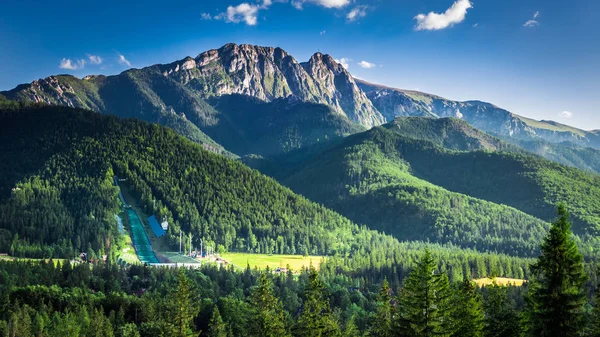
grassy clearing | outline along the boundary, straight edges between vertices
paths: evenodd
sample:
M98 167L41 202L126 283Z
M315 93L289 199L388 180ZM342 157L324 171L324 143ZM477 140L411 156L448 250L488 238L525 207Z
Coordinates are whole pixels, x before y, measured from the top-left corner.
M45 259L25 258L20 258L9 256L4 255L0 256L0 261L16 261L21 262L25 261L36 262L44 261L48 263L49 261L50 263L51 259ZM52 262L53 260L55 266L57 266L61 265L67 261L67 259L52 259Z
M318 269L324 257L316 256L310 256L306 257L299 255L272 255L260 254L238 253L227 253L220 256L230 263L231 263L237 267L244 268L249 264L251 268L263 269L267 267L274 269L278 267L286 268L288 264L293 271L296 272L300 271L304 267L308 267L312 263L313 266Z
M173 263L181 263L194 264L201 263L196 260L190 257L183 255L180 254L176 252L158 252L157 255L161 255L165 257L171 261Z
M584 131L570 126L554 122L543 121L539 121L521 116L516 115L517 118L524 122L528 125L536 128L545 129L553 131L564 132L570 132L576 134L580 136L585 137L586 135Z
M130 235L130 230L129 225L127 220L123 220L125 227L125 231L122 236L123 242L124 247L120 249L118 256L124 261L129 264L139 264L141 263L137 255L133 246L133 242ZM123 212L121 214L121 219L126 218Z
M498 285L503 286L513 285L514 286L522 286L526 281L527 280L520 279L506 278L502 277L499 277L495 278L484 278L472 280L480 287L492 285L494 282Z

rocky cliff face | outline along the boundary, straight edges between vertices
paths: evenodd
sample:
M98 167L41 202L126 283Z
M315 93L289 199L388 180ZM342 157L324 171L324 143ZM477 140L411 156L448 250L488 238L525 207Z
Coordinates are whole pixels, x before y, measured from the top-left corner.
M203 52L194 58L190 57L165 65L156 65L140 69L132 69L115 76L87 76L82 79L67 75L50 76L3 93L8 98L86 108L165 124L165 119L182 124L192 123L201 128L219 124L219 113L204 100L227 95L243 95L269 102L292 96L302 101L328 105L332 112L368 128L382 124L399 116L452 117L463 119L475 127L495 135L523 140L541 139L551 142L569 142L580 145L600 148L600 132L587 132L549 121L534 121L517 115L488 103L476 101L459 102L424 93L391 88L356 80L330 56L316 52L306 63L299 63L289 54L280 48L228 44L220 48Z
M230 94L240 94L255 97L268 102L276 99L293 95L305 101L329 105L337 112L362 125L368 127L383 124L385 120L358 86L351 75L330 56L319 53L313 55L308 62L300 64L290 55L280 48L228 44L219 49L204 52L194 59L190 58L161 67L163 74L189 87L205 98Z
M462 102L450 100L437 96L420 92L391 88L362 81L357 81L359 86L373 103L376 108L389 120L401 116L427 116L436 118L451 117L462 119L477 128L489 133L518 140L529 140L540 139L554 143L569 142L583 146L600 148L600 138L597 134L549 121L535 121L515 114L489 103L478 101L468 101Z
M226 95L239 94L254 97L267 102L290 96L295 96L304 101L329 105L336 112L366 127L370 127L382 124L386 121L358 86L351 75L328 55L317 53L306 63L301 64L281 48L263 47L248 45L228 44L220 48L203 52L195 58L188 57L170 64L153 66L140 69L132 69L115 76L87 76L81 80L67 75L53 76L20 86L4 94L10 98L87 108L103 112L107 107L103 103L107 92L113 94L121 89L117 87L125 82L130 84L131 89L146 97L159 110L169 110L168 100L188 101ZM182 97L173 99L174 94ZM178 107L172 107L176 112ZM189 115L184 110L180 112Z

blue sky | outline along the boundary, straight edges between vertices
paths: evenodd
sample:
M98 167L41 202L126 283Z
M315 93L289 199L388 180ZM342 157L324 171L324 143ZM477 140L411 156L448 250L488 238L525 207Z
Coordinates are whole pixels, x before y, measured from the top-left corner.
M301 61L305 61L316 51L327 53L348 64L349 71L356 77L395 87L420 90L457 100L477 99L490 102L516 113L538 119L550 119L587 129L600 129L600 110L597 106L600 87L600 0L557 1L541 0L276 0L206 0L186 2L160 1L52 1L6 0L0 14L0 90L10 89L19 84L58 73L69 73L80 77L89 74L115 74L131 67L142 67L157 63L166 63L232 42L282 47Z

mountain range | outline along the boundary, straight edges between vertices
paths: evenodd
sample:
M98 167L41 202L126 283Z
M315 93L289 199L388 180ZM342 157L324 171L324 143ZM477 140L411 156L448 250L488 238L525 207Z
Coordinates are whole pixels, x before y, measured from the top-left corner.
M347 119L366 128L383 124L401 116L453 117L463 119L482 131L517 142L528 141L544 141L550 144L567 142L574 147L600 148L600 135L596 132L589 132L551 121L535 121L510 112L488 103L477 101L457 102L426 93L391 88L355 79L345 68L328 55L316 53L306 62L300 62L281 48L228 44L220 48L204 52L194 58L190 57L168 64L151 66L140 69L130 69L116 76L91 75L81 79L67 75L57 75L35 81L1 93L9 99L48 103L88 109L125 117L132 117L169 126L191 139L223 151L218 145L211 141L215 133L205 132L217 125L223 126L231 120L225 115L230 111L218 108L220 98L232 95L242 95L266 103L293 97L296 102L328 105L331 115ZM574 165L584 168L575 161ZM235 153L242 156L249 153Z
M210 151L241 160L234 164L198 152L169 133L132 122L121 124L98 118L90 113L65 111L64 123L74 117L78 124L67 130L78 147L63 149L67 143L54 134L46 136L58 145L40 157L65 161L91 147L98 159L83 157L89 165L103 158L102 172L80 171L101 186L113 170L137 182L136 189L145 203L155 196L163 212L191 231L211 230L211 238L228 249L261 251L327 253L345 251L356 242L349 239L339 243L328 234L324 219L333 219L342 229L339 235L359 234L356 223L393 236L400 241L424 241L527 257L535 256L558 202L566 202L573 217L575 233L587 257L598 247L597 233L600 228L600 175L600 135L550 121L534 121L481 101L459 102L420 92L395 89L356 79L330 56L318 53L302 64L280 48L229 44L170 64L128 70L116 76L87 76L82 79L67 75L52 76L0 93L0 105L14 106L16 101L63 106L162 124ZM6 150L6 162L17 161L17 168L5 167L8 179L1 184L4 193L21 184L50 187L63 182L51 180L53 172L43 161L27 172L28 157ZM63 195L62 184L47 198L66 211L75 195ZM237 214L235 209L258 208L257 200L286 207L262 210L263 215ZM80 120L91 119L103 125L103 134L92 133L81 139L77 127L89 131L90 124ZM65 215L66 222L93 222L88 214ZM313 220L317 227L307 240L299 242L300 232L310 227ZM94 191L109 208L110 189L106 185L104 190ZM324 207L325 211L280 186L278 182ZM277 181L259 178L242 164L253 167ZM258 194L247 195L248 191L240 186L251 179ZM210 171L225 171L236 179L233 187L227 177ZM26 110L30 119L48 110ZM27 149L35 136L16 143ZM155 131L163 138L158 144L150 139ZM194 184L179 182L175 177L188 177ZM123 131L130 126L139 140ZM177 154L188 159L181 168ZM19 127L27 131L24 120L20 120ZM107 127L114 126L119 132L111 133ZM116 137L115 144L105 139L110 136ZM161 173L168 181L156 180ZM131 156L122 146L131 148ZM51 243L61 246L58 238Z

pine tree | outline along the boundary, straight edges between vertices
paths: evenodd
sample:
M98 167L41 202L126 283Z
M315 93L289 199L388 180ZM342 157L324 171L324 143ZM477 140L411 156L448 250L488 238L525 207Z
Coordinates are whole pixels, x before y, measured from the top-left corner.
M252 312L249 327L250 336L263 337L283 337L290 336L285 324L285 319L282 305L278 298L274 296L272 282L268 277L266 273L261 273L258 284L251 294L250 301Z
M223 321L218 308L215 304L215 306L209 323L209 327L207 335L209 337L227 337L227 331L228 331L227 327Z
M355 317L354 315L350 317L350 318L346 323L342 336L345 337L355 337L360 336L360 332L355 322Z
M529 306L530 328L533 336L559 336L566 337L577 336L583 321L583 307L585 303L584 285L587 279L583 265L583 257L579 252L572 235L569 215L564 204L559 204L558 209L558 218L553 223L547 236L541 245L541 254L536 262L530 267L534 276L530 288Z
M316 269L311 266L309 270L308 279L308 283L305 290L302 312L294 328L294 336L312 336L316 337L329 336L341 336L340 328L333 315L329 304L329 300L324 296L324 291L325 287L322 282Z
M390 289L388 281L384 280L379 294L377 298L377 310L371 326L370 332L370 336L383 337L389 337L393 336L392 323L393 315L391 302L392 300L390 293Z
M484 337L509 337L518 336L521 334L520 323L520 318L518 314L508 296L507 288L499 286L495 283L491 286L487 287L487 297L484 306L485 313L486 315L484 321Z
M172 297L173 299L171 304L174 311L173 317L173 321L175 325L177 337L197 336L198 334L193 332L193 322L194 318L200 311L196 300L190 279L185 274L184 269L180 269L178 276L178 286Z
M123 337L140 337L140 334L136 325L132 323L127 323L120 327L120 336Z
M435 273L436 265L430 251L426 249L425 254L407 278L402 292L399 297L400 303L400 313L396 327L396 335L407 335L416 337L441 336L451 336L454 330L452 319L453 313L452 294L446 273Z
M600 282L596 287L594 296L593 301L593 308L590 317L590 331L589 335L592 337L600 337Z
M453 335L453 337L483 337L484 320L485 316L483 309L483 305L481 295L476 292L475 284L470 280L466 278L461 282L459 290L456 294L454 303L456 308L454 318L456 330Z

